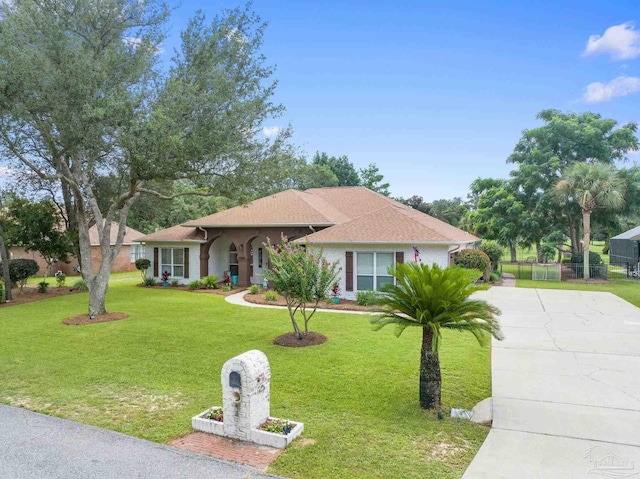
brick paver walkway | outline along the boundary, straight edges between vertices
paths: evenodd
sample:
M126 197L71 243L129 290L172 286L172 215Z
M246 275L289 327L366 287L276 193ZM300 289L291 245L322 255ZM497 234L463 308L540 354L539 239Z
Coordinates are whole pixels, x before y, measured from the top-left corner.
M270 464L275 460L282 451L280 449L257 445L241 441L199 432L195 432L186 436L173 440L169 445L179 448L215 457L221 459L251 466L265 471Z

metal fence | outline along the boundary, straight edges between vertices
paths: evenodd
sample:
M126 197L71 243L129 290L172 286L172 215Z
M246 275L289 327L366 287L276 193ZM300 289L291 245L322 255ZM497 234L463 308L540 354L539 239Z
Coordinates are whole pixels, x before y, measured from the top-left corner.
M558 281L572 279L582 279L584 276L584 265L580 263L561 263L544 264L525 262L512 263L508 262L500 262L500 272L513 274L516 279ZM603 264L599 265L589 265L590 278L597 279L635 278L640 280L640 272L639 268L629 265L625 266Z
M555 281L561 281L561 268L560 264L544 264L523 262L513 263L502 262L500 265L500 269L501 273L509 273L514 275L516 279L542 280Z

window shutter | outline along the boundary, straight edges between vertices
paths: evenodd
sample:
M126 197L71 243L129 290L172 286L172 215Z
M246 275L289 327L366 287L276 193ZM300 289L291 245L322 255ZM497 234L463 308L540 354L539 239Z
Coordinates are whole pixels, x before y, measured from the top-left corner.
M395 261L397 264L401 264L404 263L404 252L400 251L401 252L396 252L396 256Z
M189 278L189 250L191 250L188 247L184 248L184 278Z
M155 247L154 246L153 253L153 273L154 277L158 277L159 275L159 263L158 265L159 259L159 248Z
M345 267L346 277L346 291L353 291L353 252L347 250L345 260L345 264L346 263Z

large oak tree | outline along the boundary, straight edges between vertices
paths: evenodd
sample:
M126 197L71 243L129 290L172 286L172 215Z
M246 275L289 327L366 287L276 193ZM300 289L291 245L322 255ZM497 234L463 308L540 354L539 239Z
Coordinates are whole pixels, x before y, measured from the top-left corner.
M159 54L169 13L167 6L156 0L15 0L0 3L0 161L30 170L43 180L56 182L60 187L71 227L77 229L81 267L90 292L89 313L94 316L105 312L105 299L112 262L121 248L129 210L141 194L171 197L171 190L163 187L181 179L202 192L230 190L243 182L263 159L276 157L284 136L270 139L261 134L264 122L283 110L271 100L275 85L271 78L273 71L260 53L265 25L247 9L229 10L209 23L198 13L182 34L182 43L168 67L160 68ZM103 263L93 271L88 231L91 224L97 224ZM114 186L111 196L98 200L97 186L102 178L109 178ZM110 245L111 229L117 229L117 244Z

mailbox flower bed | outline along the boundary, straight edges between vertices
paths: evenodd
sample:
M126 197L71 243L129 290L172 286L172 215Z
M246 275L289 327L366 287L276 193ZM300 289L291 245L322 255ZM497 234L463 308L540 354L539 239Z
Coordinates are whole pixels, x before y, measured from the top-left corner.
M210 419L219 422L223 422L223 411L221 407L215 407L210 410L210 413L208 419Z
M279 419L272 419L270 418L261 425L260 425L258 429L269 432L273 433L277 433L281 434L286 435L290 433L294 426L290 421Z

